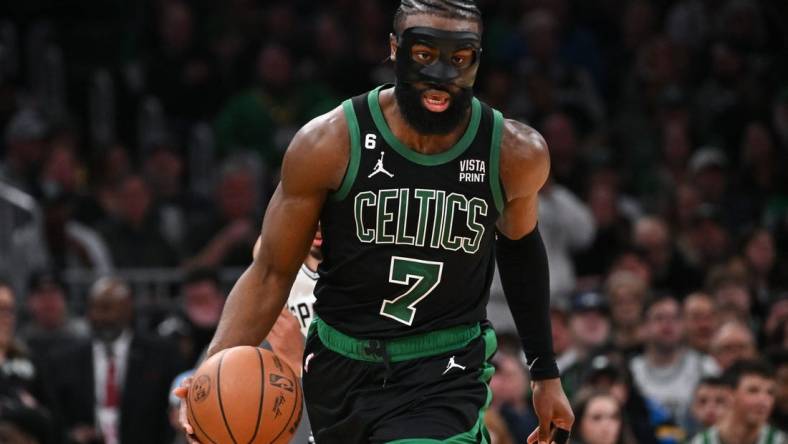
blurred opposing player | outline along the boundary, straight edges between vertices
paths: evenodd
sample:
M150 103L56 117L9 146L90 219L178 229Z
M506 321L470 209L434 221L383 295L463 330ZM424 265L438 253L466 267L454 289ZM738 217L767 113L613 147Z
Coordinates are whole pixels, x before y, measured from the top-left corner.
M319 221L323 232L323 256L316 291L315 316L307 339L303 381L309 416L317 443L360 443L489 442L483 418L490 401L488 382L493 370L488 360L495 351L495 337L485 314L495 259L531 371L534 405L540 424L527 441L548 444L554 431L559 442L564 442L575 418L560 384L551 339L547 258L537 226L537 193L549 176L549 155L543 138L530 127L506 118L474 97L473 86L481 58L481 14L472 0L401 0L389 41L397 78L396 85L386 85L344 102L342 106L308 123L295 136L284 158L281 183L273 196L264 219L260 252L231 292L208 355L232 346L257 344L271 330L284 305ZM177 394L186 397L190 383L186 381ZM184 430L192 431L183 409Z

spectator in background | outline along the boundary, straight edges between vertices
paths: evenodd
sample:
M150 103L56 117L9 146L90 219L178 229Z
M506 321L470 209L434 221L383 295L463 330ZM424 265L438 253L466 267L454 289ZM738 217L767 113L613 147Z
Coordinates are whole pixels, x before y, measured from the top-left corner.
M750 328L745 324L740 321L733 320L725 323L720 327L714 335L712 340L710 349L711 355L715 360L722 371L726 370L735 362L739 360L753 359L757 357L757 352L755 338Z
M748 123L741 138L738 156L740 166L735 178L736 184L734 201L737 209L741 212L740 217L743 223L759 222L761 217L761 212L780 184L780 158L771 133L764 123L756 121Z
M188 272L181 285L180 303L176 313L165 319L157 328L158 334L177 343L184 362L190 366L195 366L200 356L212 338L218 324L225 298L221 290L219 279L215 271L207 269L196 269Z
M46 244L46 253L48 254L51 268L64 269L83 269L92 270L98 274L105 274L111 272L113 268L113 259L110 251L103 238L95 229L76 220L74 216L78 203L76 195L60 194L53 194L43 201L44 208L44 233Z
M644 281L632 273L625 271L617 271L610 275L605 284L605 293L610 304L611 317L613 328L612 342L616 349L628 356L642 352L644 335L643 330L642 315L648 289Z
M730 388L723 378L719 377L705 377L698 382L694 392L691 410L691 425L687 430L688 436L692 436L706 429L711 427L719 421L730 407L731 397Z
M51 358L47 381L54 396L60 420L70 441L74 443L91 443L100 438L107 444L115 443L126 444L137 443L168 444L173 434L167 418L168 396L171 381L182 369L177 351L168 342L132 331L133 297L127 283L115 278L103 278L94 283L89 293L88 312L92 335L90 339L60 351Z
M47 153L46 139L48 132L48 125L41 113L37 110L32 108L23 108L16 112L5 129L5 155L0 166L0 178L30 194L38 195L38 174Z
M631 429L638 444L662 444L656 438L655 426L663 426L668 419L666 413L654 403L647 400L631 382L631 378L626 369L626 359L616 352L607 354L600 354L590 360L589 367L582 385L581 392L602 392L609 393L616 398L623 409L625 422Z
M729 268L725 267L717 267L710 272L707 279L707 286L718 308L719 318L721 322L732 320L738 320L750 326L756 326L752 317L752 303L750 291L743 277L733 274Z
M699 288L702 284L701 276L699 272L688 264L687 260L674 247L672 241L673 237L666 222L658 217L649 216L639 219L635 224L633 236L633 244L644 252L653 274L652 288L678 295L684 295Z
M562 112L553 112L544 119L541 130L543 136L550 147L551 172L552 178L555 182L567 188L574 194L579 196L583 194L587 188L588 182L587 178L588 168L581 151L579 136L575 123L569 114Z
M655 297L647 303L644 310L645 326L645 352L631 360L630 366L635 384L645 396L655 401L668 410L677 423L684 428L688 425L690 407L694 388L702 377L717 373L717 366L711 358L686 347L684 336L684 322L680 304L671 296L664 294Z
M48 356L51 352L65 348L71 345L76 341L87 338L89 334L87 323L82 319L70 316L68 312L66 295L64 285L56 274L50 271L41 271L33 274L28 287L28 296L26 300L26 304L30 319L22 325L19 331L19 336L30 347L33 354L39 357Z
M277 171L288 142L298 128L312 118L325 112L338 105L318 82L301 83L295 71L296 59L288 48L279 44L269 42L262 47L257 56L255 68L255 85L248 90L230 99L216 118L215 125L217 149L222 156L239 150L257 153L271 172Z
M723 376L731 388L732 396L730 407L716 424L712 427L694 437L690 444L719 444L726 443L783 444L787 442L785 434L768 425L768 421L774 407L776 386L774 371L767 363L758 360L739 361L729 368Z
M158 10L157 25L159 44L150 55L146 82L150 92L161 99L166 113L174 118L176 125L182 126L181 121L191 122L208 118L217 110L221 99L222 90L216 87L218 80L215 64L210 54L199 44L195 29L200 25L194 17L192 6L189 2L177 0L163 3Z
M749 287L754 297L754 301L759 313L766 314L765 310L775 297L774 292L775 283L778 277L775 272L775 267L777 260L777 253L774 238L770 231L762 227L758 227L747 232L743 237L740 249L740 261L745 270Z
M771 423L776 427L784 431L788 431L788 348L778 348L770 351L767 356L769 361L775 370L776 391L775 400L775 406L771 418Z
M550 180L539 194L539 211L540 225L549 263L551 298L552 303L566 303L570 294L575 288L576 277L572 260L572 253L587 247L593 240L595 229L593 217L587 206L566 188Z
M144 177L150 188L158 213L161 226L161 232L168 243L174 246L179 253L183 253L189 225L189 220L203 215L211 209L212 203L189 192L185 186L185 161L179 150L168 141L154 145L144 162Z
M587 362L593 355L597 351L608 345L611 338L611 327L608 304L601 293L595 291L577 292L572 297L571 310L569 318L569 329L572 336L572 347L557 359L565 392L571 398L578 390L583 380L587 367Z
M500 414L515 442L520 443L525 441L537 425L537 419L527 399L529 384L529 376L524 365L522 352L517 335L513 333L499 333L499 350L491 361L497 370L489 384L493 395L491 408Z
M635 444L636 442L624 420L622 409L618 399L608 392L581 393L573 408L576 418L573 428L573 443L582 444Z
M619 176L612 168L606 168L593 174L586 195L586 201L593 216L596 228L594 240L587 248L580 251L575 257L579 276L583 278L581 282L591 280L595 286L601 286L603 277L607 273L618 254L624 250L631 242L631 234L632 224L630 218L633 213L639 212L639 208L633 204L632 199L622 195L619 191Z
M14 399L18 401L34 402L33 395L41 396L37 383L37 368L28 356L25 346L15 337L16 315L16 298L12 287L5 281L0 280L0 395Z
M217 211L210 214L207 218L193 222L187 241L187 246L190 256L185 263L186 268L215 268L223 266L246 267L249 263L249 254L259 233L259 181L253 170L239 157L227 161L222 167L221 176L217 186L216 197Z
M54 442L54 432L48 412L38 407L29 405L14 399L0 397L0 442L7 444L49 444Z
M782 295L770 305L767 311L768 314L762 327L762 338L760 338L767 346L782 347L788 348L788 344L784 345L783 340L785 336L785 326L788 325L788 292Z
M693 215L690 228L683 237L684 254L692 266L707 272L714 266L723 263L727 257L730 240L730 234L723 223L719 208L709 204L700 204Z
M103 227L102 232L112 254L114 264L118 267L168 267L177 264L175 250L166 241L161 232L161 227L156 210L153 205L149 186L140 176L132 175L121 180L115 189L114 198L117 202L116 213Z
M700 353L709 353L713 336L717 330L719 324L718 319L717 308L714 300L708 293L697 292L689 295L684 299L683 306L687 343L689 347Z

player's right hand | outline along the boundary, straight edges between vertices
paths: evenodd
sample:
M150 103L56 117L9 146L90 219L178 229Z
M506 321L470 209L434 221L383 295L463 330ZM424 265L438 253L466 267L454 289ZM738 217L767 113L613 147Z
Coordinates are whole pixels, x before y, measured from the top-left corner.
M179 422L189 444L200 444L200 443L195 436L192 426L188 423L187 405L185 401L188 395L188 391L191 385L192 377L187 377L181 382L180 386L174 389L173 394L181 399L179 413Z

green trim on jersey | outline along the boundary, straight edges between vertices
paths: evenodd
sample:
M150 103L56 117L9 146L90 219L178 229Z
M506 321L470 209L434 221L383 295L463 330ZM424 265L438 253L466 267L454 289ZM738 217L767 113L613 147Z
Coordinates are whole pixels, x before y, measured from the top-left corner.
M503 127L504 121L502 113L497 110L493 110L494 121L493 124L493 130L490 149L490 177L489 179L494 202L499 214L503 212L505 203L503 197L503 193L500 178L500 153Z
M467 346L472 341L481 335L481 329L479 324L458 326L411 336L382 341L358 339L340 332L323 321L319 317L315 317L310 326L314 326L321 341L328 349L348 358L368 362L384 362L382 354L375 353L381 346L385 347L391 362L398 362L441 354Z
M350 139L350 149L348 166L340 188L331 196L333 200L340 201L346 197L350 190L356 178L359 166L361 153L360 142L360 132L359 125L351 99L343 101L342 106L347 122Z
M489 383L495 370L493 366L488 362L497 349L497 342L494 330L491 328L487 328L482 332L482 336L485 346L485 360L482 367L481 375L479 379L485 386L487 390L487 397L485 403L480 409L477 421L471 429L465 432L450 437L444 440L421 438L410 438L391 441L385 444L491 444L491 439L484 423L484 416L492 400L492 394Z
M415 163L426 166L432 166L444 164L457 158L469 147L475 138L481 119L481 103L474 97L472 101L470 122L465 132L455 145L446 151L435 154L425 154L415 151L404 144L393 134L386 121L379 103L379 91L384 86L380 86L368 93L368 103L374 123L388 145L405 158Z

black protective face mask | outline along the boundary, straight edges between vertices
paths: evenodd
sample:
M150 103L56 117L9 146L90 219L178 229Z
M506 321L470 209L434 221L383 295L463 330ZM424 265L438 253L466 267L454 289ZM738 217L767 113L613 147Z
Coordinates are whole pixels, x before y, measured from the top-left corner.
M423 134L446 134L457 128L467 113L473 97L473 86L478 68L481 49L479 35L475 33L446 31L423 27L407 28L398 39L396 66L397 81L395 88L395 97L403 116L410 126ZM428 89L443 90L451 96L451 103L445 111L438 113L430 111L422 105L422 93ZM417 44L422 44L438 50L438 58L428 65L417 62L412 56L412 47ZM453 64L452 57L455 52L469 48L473 49L473 59L465 67L458 67ZM459 89L458 93L451 91Z

